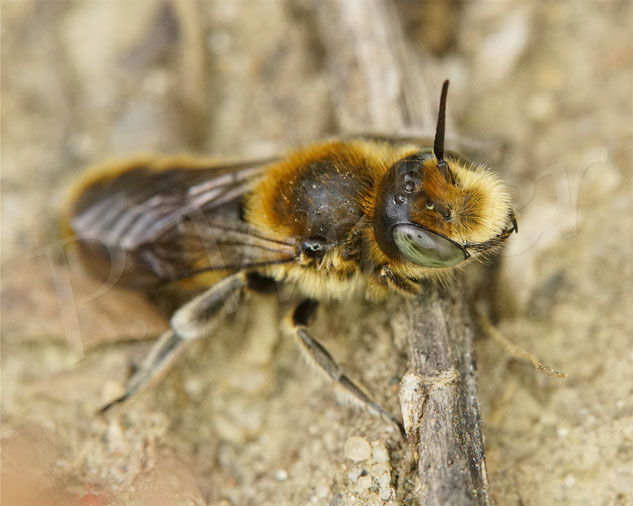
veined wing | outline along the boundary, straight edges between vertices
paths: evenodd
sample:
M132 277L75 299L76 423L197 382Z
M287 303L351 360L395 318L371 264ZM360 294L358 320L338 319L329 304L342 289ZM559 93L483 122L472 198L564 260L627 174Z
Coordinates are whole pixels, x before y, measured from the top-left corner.
M156 158L129 162L99 170L86 182L81 183L71 206L69 223L78 241L81 255L89 270L99 278L111 280L130 287L147 288L209 270L234 270L276 263L289 262L294 259L294 246L288 242L266 237L240 219L241 198L262 175L265 165L273 160L265 160L229 165L212 165L185 159Z

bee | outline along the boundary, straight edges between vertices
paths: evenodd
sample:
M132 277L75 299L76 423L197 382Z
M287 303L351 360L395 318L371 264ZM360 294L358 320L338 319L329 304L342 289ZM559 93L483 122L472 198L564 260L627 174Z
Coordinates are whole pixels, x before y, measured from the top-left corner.
M448 81L443 84L433 147L368 139L330 140L301 149L281 158L223 165L189 158L150 157L93 169L80 181L72 193L66 219L78 245L80 257L91 275L132 289L149 291L170 283L194 282L206 289L172 313L169 330L162 335L139 370L129 380L124 395L105 406L102 411L126 399L162 371L185 342L206 336L225 307L243 290L270 291L278 283L294 285L304 297L289 314L290 331L311 362L355 402L396 425L406 437L401 421L375 402L345 374L328 351L307 329L320 300L341 300L361 295L378 302L391 291L407 296L419 295L424 278L445 278L463 266L494 251L518 228L508 191L497 176L486 167L473 164L460 155L444 150L445 116Z

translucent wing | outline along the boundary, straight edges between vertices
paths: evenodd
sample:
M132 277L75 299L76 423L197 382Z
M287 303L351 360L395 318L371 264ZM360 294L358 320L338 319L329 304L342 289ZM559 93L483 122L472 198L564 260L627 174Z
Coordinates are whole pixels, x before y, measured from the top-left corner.
M242 198L262 175L267 160L220 166L215 166L184 159L152 159L136 161L99 170L86 182L80 184L78 195L72 203L69 220L83 260L91 272L99 278L136 288L149 288L165 282L190 277L198 273L211 270L232 271L294 260L296 252L292 243L263 235L240 218Z

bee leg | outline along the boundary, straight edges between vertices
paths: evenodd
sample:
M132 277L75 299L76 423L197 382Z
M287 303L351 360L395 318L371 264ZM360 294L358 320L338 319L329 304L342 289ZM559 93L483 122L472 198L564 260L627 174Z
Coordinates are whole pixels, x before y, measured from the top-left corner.
M271 294L277 292L277 284L272 278L264 276L256 272L251 273L247 274L247 287L250 291L261 294Z
M103 406L97 413L101 414L105 413L114 406L125 401L137 392L144 385L164 371L177 355L181 345L184 341L170 329L162 334L140 367L127 381L124 394Z
M127 382L125 393L120 397L105 405L98 413L104 413L114 406L126 400L144 386L167 370L187 342L208 335L222 310L234 310L236 299L246 282L246 274L239 272L222 280L184 305L173 314L171 321L171 329L165 332L158 340L141 366Z
M401 421L374 401L344 373L331 355L323 345L309 334L306 327L318 306L318 302L312 299L306 299L299 304L291 314L292 331L302 349L313 364L323 373L339 386L348 399L365 408L371 413L395 424L403 438L407 437Z

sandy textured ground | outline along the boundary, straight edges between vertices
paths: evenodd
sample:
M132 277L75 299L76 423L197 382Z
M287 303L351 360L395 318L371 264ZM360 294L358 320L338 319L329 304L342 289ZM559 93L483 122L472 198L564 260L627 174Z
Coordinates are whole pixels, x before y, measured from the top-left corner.
M100 287L83 277L59 238L57 217L66 188L82 167L95 161L142 152L190 152L230 158L259 156L336 133L326 57L309 3L261 1L217 2L87 2L2 0L2 504L415 504L416 476L407 450L384 422L336 405L330 388L308 372L292 342L279 334L278 319L286 307L263 297L252 299L210 339L191 348L163 382L104 419L93 416L94 409L120 392L132 359L140 359L166 320L141 297L120 291L96 292ZM500 331L568 375L567 381L543 376L506 354L495 341L481 335L476 350L490 482L497 504L550 505L632 505L633 497L633 184L633 1L480 2L448 8L440 2L408 2L400 6L409 39L435 71L438 85L445 76L452 80L449 106L463 135L482 140L500 139L508 146L498 169L513 191L520 213L520 231L495 265L471 271L473 295L494 310ZM390 309L400 302L395 297L382 307L359 303L324 306L313 329L341 362L389 408L397 410L397 384L407 364L393 335ZM351 460L354 443L364 460Z

